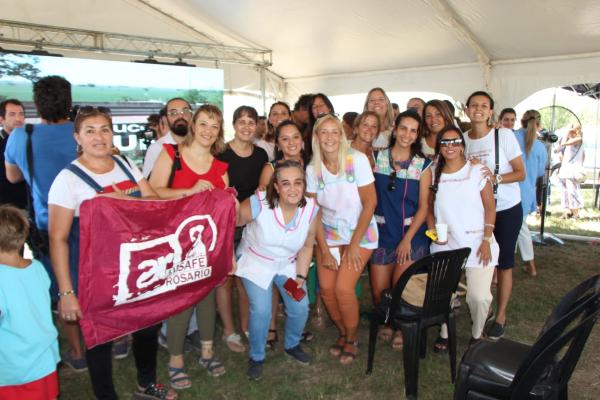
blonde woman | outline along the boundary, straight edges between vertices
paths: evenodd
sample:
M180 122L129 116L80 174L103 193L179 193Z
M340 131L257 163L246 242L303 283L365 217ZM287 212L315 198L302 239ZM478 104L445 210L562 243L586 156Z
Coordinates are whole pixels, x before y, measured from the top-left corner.
M180 146L165 144L151 175L150 183L162 198L177 198L216 188L225 188L230 184L227 172L228 165L214 157L225 149L222 112L214 105L203 105L195 111L189 131ZM211 376L219 376L225 374L225 367L214 354L213 343L216 313L215 290L212 290L202 301L168 320L167 342L170 355L168 366L171 387L175 389L186 389L192 386L191 379L184 370L183 348L189 319L195 307L201 343L201 353L198 361L201 366L205 367Z
M394 112L390 101L386 93L382 88L377 87L370 90L367 95L363 109L363 111L373 111L379 116L380 122L380 131L373 143L374 150L378 150L388 148L390 138L394 125Z
M519 182L521 197L521 202L523 209L523 219L517 243L522 259L526 263L525 272L532 276L536 276L537 274L534 257L533 245L530 232L526 221L528 214L537 211L536 196L536 182L539 177L543 176L547 162L547 152L545 146L536 138L539 130L541 117L539 112L535 110L528 110L524 114L521 120L522 128L514 132L522 152L526 171L526 180Z
M338 357L341 364L350 364L358 354L357 330L359 321L359 306L354 292L355 286L371 254L378 244L378 230L373 216L377 202L373 174L367 156L350 148L346 139L341 122L334 115L325 115L317 120L313 133L313 158L307 169L307 196L316 198L321 209L319 226L317 230L318 251L316 255L321 295L329 314L339 333L339 338L330 349L331 354Z

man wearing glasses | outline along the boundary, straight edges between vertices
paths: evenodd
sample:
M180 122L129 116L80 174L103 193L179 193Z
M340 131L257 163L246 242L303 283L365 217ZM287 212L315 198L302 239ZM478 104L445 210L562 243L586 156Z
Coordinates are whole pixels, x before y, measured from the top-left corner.
M146 151L143 168L143 173L144 177L149 178L155 163L163 147L163 144L177 144L181 143L188 132L189 125L192 117L192 111L190 103L182 98L171 98L166 105L166 115L169 131L162 137L153 143Z
M2 125L2 129L0 132L0 204L12 204L23 209L27 209L27 194L24 181L14 184L8 181L6 177L4 161L4 152L10 133L16 128L23 126L25 122L25 114L23 105L18 99L9 99L0 103L0 125Z

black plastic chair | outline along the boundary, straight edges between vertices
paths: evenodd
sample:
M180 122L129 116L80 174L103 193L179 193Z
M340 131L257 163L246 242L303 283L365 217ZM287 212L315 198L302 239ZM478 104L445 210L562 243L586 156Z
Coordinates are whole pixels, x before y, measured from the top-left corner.
M377 333L379 326L389 322L394 329L400 329L404 338L403 357L406 396L416 398L418 389L418 379L419 357L424 358L426 354L426 346L427 328L445 323L448 327L449 338L448 342L452 383L456 372L456 331L454 315L451 305L451 297L456 290L467 259L471 251L470 247L455 250L445 251L432 254L417 261L404 272L393 289L392 293L385 293L380 304L375 307L371 317L369 340L367 374L372 374ZM403 301L401 296L410 278L415 274L427 272L427 281L423 307L415 307Z
M566 294L547 319L535 343L531 346L505 339L494 342L484 340L475 344L468 349L461 362L455 390L455 400L500 399L568 399L568 383L594 325L600 315L600 274L583 282Z

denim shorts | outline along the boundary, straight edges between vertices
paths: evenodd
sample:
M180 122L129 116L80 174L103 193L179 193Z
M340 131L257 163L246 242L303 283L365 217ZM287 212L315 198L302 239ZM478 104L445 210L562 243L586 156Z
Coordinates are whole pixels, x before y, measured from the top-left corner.
M398 261L396 250L396 248L391 248L379 247L374 250L371 256L370 261L371 264L382 265L392 264L396 264Z

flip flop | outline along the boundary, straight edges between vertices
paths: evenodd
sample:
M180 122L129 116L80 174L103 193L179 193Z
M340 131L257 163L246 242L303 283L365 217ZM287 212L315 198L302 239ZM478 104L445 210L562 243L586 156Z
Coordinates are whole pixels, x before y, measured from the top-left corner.
M342 365L348 365L352 363L356 358L358 354L358 342L357 340L353 341L347 341L347 339L344 348L346 348L346 346L352 346L355 351L345 351L343 350L340 355L339 360Z
M403 349L403 339L402 332L398 330L394 333L392 341L392 349L398 351Z
M434 353L443 354L447 353L448 349L448 340L447 338L445 339L440 336L438 336L438 337L434 343L434 345L433 349Z
M344 344L346 343L345 336L339 336L335 343L329 347L329 351L331 355L335 357L339 357L341 354L343 350Z

